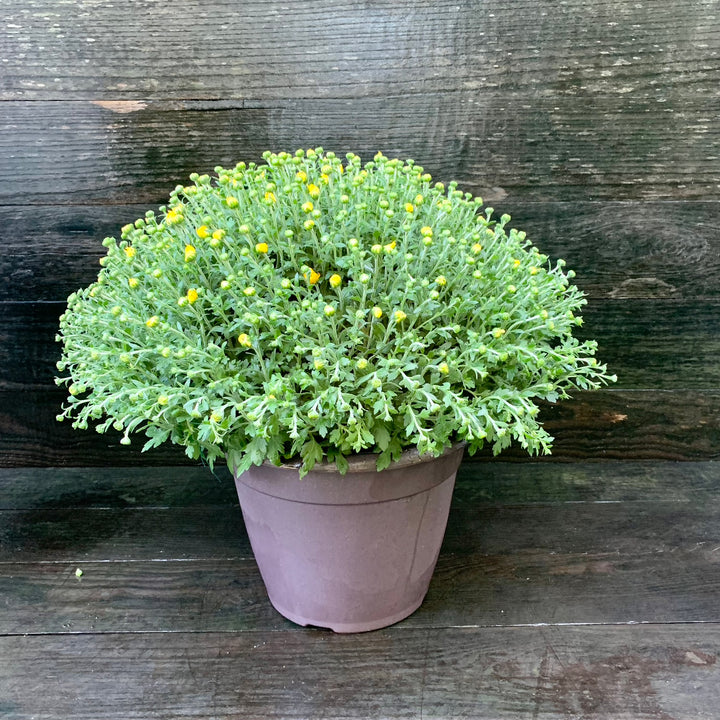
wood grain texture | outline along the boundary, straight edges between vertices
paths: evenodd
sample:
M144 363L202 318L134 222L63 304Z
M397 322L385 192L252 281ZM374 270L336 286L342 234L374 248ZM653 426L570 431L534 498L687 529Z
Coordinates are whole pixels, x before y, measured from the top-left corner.
M720 298L720 201L700 202L576 202L528 203L497 200L495 215L507 212L512 216L511 225L525 231L538 247L553 258L563 257L577 273L576 283L594 299L683 299ZM64 301L71 292L94 281L99 268L98 261L106 251L101 244L103 237L118 236L122 226L142 216L157 204L108 206L77 205L65 206L0 206L0 239L6 251L0 255L0 301ZM177 182L186 180L178 175Z
M0 15L0 50L6 58L0 89L1 99L97 99L132 102L140 98L263 99L350 98L432 93L441 89L497 89L510 94L594 97L600 95L661 98L707 92L717 95L719 18L715 1L640 4L603 0L591 4L574 0L562 4L524 0L513 4L512 13L501 0L442 1L341 0L319 10L310 0L287 3L252 0L238 4L229 0L191 0L176 7L154 0L128 11L125 3L101 4L88 0L59 4L50 0L5 0ZM118 112L128 111L128 105L116 104Z
M499 460L478 463L466 457L459 468L453 503L456 510L471 510L482 505L584 502L703 502L716 497L720 481L720 463L713 461L687 463L663 461L563 462L534 462L521 464ZM228 469L217 465L214 472L199 465L177 467L48 467L0 468L0 510L50 510L160 508L199 508L237 506L237 495Z
M575 97L535 98L526 103L495 93L461 91L350 100L298 100L238 107L223 101L156 101L125 115L89 102L0 102L0 156L5 158L0 179L0 204L106 203L159 203L193 171L211 171L214 166L259 159L263 150L286 150L319 145L342 154L351 150L369 159L380 148L389 156L413 157L436 177L458 180L463 188L489 200L540 201L662 199L716 199L720 178L720 128L712 120L720 109L720 97L698 94L680 101L603 97L582 102Z
M716 498L702 503L665 502L540 504L529 506L476 506L471 510L454 507L429 594L422 608L402 624L407 627L491 626L533 624L660 622L720 622L716 599L720 581L718 558L720 506ZM0 634L83 632L232 632L250 629L276 630L288 626L270 608L240 520L240 510L236 507L204 513L178 509L134 511L98 510L7 512L0 513L0 595L5 599ZM79 580L74 573L78 566L84 572Z
M5 637L0 642L0 695L7 720L41 717L50 720L102 720L106 718L150 717L171 720L179 717L238 720L249 718L337 718L365 720L369 718L516 720L520 718L618 720L713 720L720 695L720 666L717 662L720 629L716 626L649 626L634 627L474 628L434 630L402 630L395 628L359 636L338 636L319 631L190 635L149 634Z
M618 460L708 460L720 457L720 391L714 390L606 390L593 393L577 393L573 399L543 409L540 417L548 431L555 437L553 455L540 457L537 461ZM65 397L60 389L0 391L0 467L42 466L149 466L190 464L180 447L165 446L140 454L140 438L129 448L118 444L122 434L110 431L102 436L90 431L76 431L67 423L57 423L56 415ZM502 458L517 461L525 461L531 459L519 448L512 447L503 452ZM477 461L492 460L491 452L483 450L474 457Z

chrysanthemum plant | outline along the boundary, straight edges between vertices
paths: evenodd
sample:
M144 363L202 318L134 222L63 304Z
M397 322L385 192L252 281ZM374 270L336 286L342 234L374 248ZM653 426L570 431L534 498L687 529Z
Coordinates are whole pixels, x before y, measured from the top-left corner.
M265 164L240 163L232 169L215 168L216 177L191 175L192 185L176 187L168 205L123 228L120 242L108 237L97 282L71 295L59 327L63 350L58 381L69 386L68 402L58 419L73 418L75 427L122 431L125 445L137 431L148 436L144 451L168 440L184 446L190 458L223 459L240 471L254 464L298 462L303 475L319 461L332 462L343 472L350 454L377 452L377 468L382 469L409 447L437 456L455 442L465 441L471 454L489 443L496 454L515 440L530 453L550 452L552 439L538 421L538 400L554 402L574 389L594 389L613 379L595 358L596 342L576 340L571 333L582 322L577 312L586 302L560 259L554 265L518 230L508 229L509 215L493 220L493 210L452 183L436 183L413 161L390 160L379 153L365 165L354 153L343 159L320 149L264 155Z

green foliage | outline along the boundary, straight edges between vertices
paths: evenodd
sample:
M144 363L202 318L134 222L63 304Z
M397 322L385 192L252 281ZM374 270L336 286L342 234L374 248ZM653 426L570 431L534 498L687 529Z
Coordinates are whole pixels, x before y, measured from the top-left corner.
M495 220L479 199L457 190L457 183L436 183L413 161L390 160L379 154L368 164L349 153L344 161L320 149L264 155L265 165L239 163L232 171L216 167L217 177L191 175L192 185L174 189L169 205L122 229L121 240L105 239L107 253L96 283L71 295L59 328L63 349L58 382L69 385L69 399L60 418L74 418L74 427L121 430L126 445L132 433L144 431L149 449L167 440L183 445L191 458L226 458L238 470L268 460L275 463L301 458L303 474L319 461L335 461L342 470L348 455L368 450L379 454L378 467L383 468L410 446L437 455L454 442L466 441L471 454L488 442L497 454L514 439L530 453L549 452L552 439L538 423L536 401L563 398L574 388L593 389L612 379L594 357L596 343L575 340L571 331L582 321L575 313L586 302L559 260L554 266L517 229L506 230L509 216Z

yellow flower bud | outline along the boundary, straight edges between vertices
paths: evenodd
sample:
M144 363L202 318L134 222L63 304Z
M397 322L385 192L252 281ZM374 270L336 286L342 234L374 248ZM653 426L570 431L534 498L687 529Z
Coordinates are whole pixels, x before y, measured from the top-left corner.
M243 293L247 296L251 296L255 295L255 291L256 292L254 287L246 287L243 291Z
M448 283L444 275L440 275L435 279L434 283L440 286L444 286Z
M302 182L306 182L307 180L307 176L305 172L301 170L297 172L295 177Z
M315 223L312 219L308 219L303 223L303 227L307 230L311 230L315 225Z
M401 310L396 310L394 313L394 318L397 323L404 321L407 317L406 313Z
M310 201L306 201L308 202L303 203L301 207L301 208L305 214L309 213L313 211L314 207L313 203Z
M342 282L342 277L338 274L333 274L329 279L329 281L330 285L334 288L336 288L340 286Z
M336 313L336 309L331 305L327 304L324 308L324 312L328 317L332 316Z
M479 254L482 250L482 245L478 243L474 243L476 244L473 244L471 249L474 255L475 254Z
M275 203L276 201L276 197L273 192L268 191L267 193L266 191L264 198L266 202L271 203Z
M371 252L377 255L381 254L383 250L383 249L382 245L378 244L374 244L371 248Z
M138 287L139 283L138 279L134 277L132 277L128 279L128 284L130 288L134 289Z
M396 241L393 240L391 243L387 244L384 246L384 250L386 254L390 254L396 247Z
M311 184L307 186L307 188L308 192L312 198L316 199L320 196L320 191L319 187L314 184Z
M406 203L404 207L407 213L411 214L413 213L415 208L414 208L413 204L408 202L409 203Z
M196 258L196 250L194 246L189 244L185 246L184 256L185 262L190 262Z
M372 310L374 317L378 319L382 317L383 313L382 309L380 307L376 306Z
M252 347L252 343L249 337L246 333L241 333L238 337L238 342L240 346L247 347Z
M159 321L159 320L158 316L151 316L146 322L146 326L150 328L152 328L158 325Z
M236 197L232 196L227 196L225 200L228 207L232 209L236 209L239 205L239 201Z
M203 225L198 228L197 228L196 232L199 238L204 239L208 238L211 234L210 230L209 229L206 225Z
M157 399L157 403L162 406L168 405L169 401L169 400L168 396L164 395L160 395Z
M322 276L313 269L311 267L308 272L304 275L306 279L310 285L315 285Z
M221 240L225 237L226 233L226 231L222 229L216 229L212 234L212 238L216 240Z
M493 336L498 339L503 336L506 332L506 330L502 328L497 328L493 330Z
M197 301L198 297L198 293L196 289L190 289L187 293L187 299L190 304L192 304Z
M368 361L366 359L362 358L357 361L356 366L357 368L361 370L366 369L368 365Z
M134 258L136 254L136 250L133 246L129 246L124 249L125 255L130 259Z
M422 236L425 237L432 237L433 233L433 232L432 228L428 226L423 226L420 231Z
M262 243L257 243L255 246L255 251L260 254L265 254L268 252L269 248L268 249L268 244L264 242L260 242Z
M447 363L448 362L443 362L438 365L438 370L443 374L448 374L449 372L449 367Z

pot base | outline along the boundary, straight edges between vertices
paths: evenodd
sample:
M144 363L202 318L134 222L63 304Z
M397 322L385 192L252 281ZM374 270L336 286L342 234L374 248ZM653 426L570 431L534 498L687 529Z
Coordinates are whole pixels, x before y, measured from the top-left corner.
M329 622L327 618L319 619L311 619L300 616L286 610L270 598L270 602L277 612L295 624L305 627L314 627L328 629L339 634L346 634L368 632L390 626L403 620L415 612L422 604L424 597L406 608L390 616L363 622Z

